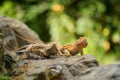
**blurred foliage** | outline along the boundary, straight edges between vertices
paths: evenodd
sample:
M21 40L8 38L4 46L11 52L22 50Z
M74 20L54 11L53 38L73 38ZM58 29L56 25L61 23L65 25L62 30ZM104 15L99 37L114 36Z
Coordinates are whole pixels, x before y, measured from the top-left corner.
M0 80L11 80L11 78L6 76L0 75Z
M43 41L47 42L52 41L56 41L60 43L60 44L64 44L73 42L81 36L87 36L89 45L85 50L86 55L87 54L92 54L97 57L98 60L102 63L112 63L117 60L120 60L120 53L119 55L120 49L120 1L118 0L1 0L0 3L0 15L3 16L7 16L15 18L20 20L26 23L32 29L36 31L39 35Z

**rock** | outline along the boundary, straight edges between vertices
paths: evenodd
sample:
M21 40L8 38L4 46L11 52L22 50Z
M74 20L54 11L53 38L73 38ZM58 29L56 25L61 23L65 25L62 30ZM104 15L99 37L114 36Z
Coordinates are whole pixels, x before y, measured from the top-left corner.
M13 80L22 80L20 79L25 80L71 80L77 76L80 75L84 74L88 68L95 67L99 65L97 61L93 56L89 55L83 55L85 56L83 56L79 57L81 56L64 57L64 56L53 59L49 59L37 60L28 60L20 61L16 66L14 69L14 73Z
M5 17L1 17L0 20L0 34L2 33L4 36L4 42L3 40L5 47L5 49L4 54L8 54L12 57L14 58L12 59L17 59L18 56L16 55L15 50L22 46L27 45L25 44L37 43L41 44L45 45L44 44L37 34L23 23L17 20L10 18Z
M89 80L120 80L120 64L103 65L99 66L98 62L97 61L93 56L89 55L85 55L83 56L79 56L65 57L61 57L53 59L36 60L26 60L19 62L19 64L15 67L14 72L13 80Z
M4 17L0 18L0 29L7 28L7 30L9 30L10 31L10 29L12 30L11 33L15 35L17 34L19 37L23 39L24 38L24 40L28 40L29 41L29 40L33 42L43 43L42 40L40 40L39 36L32 30L30 28L28 28L28 26L23 23L17 20L11 18ZM8 34L10 36L10 34ZM13 33L13 32L15 32ZM15 34L14 33L15 33Z
M106 65L92 68L86 69L86 72L84 74L80 74L73 78L73 80L89 80L87 79L92 80L120 80L120 64L109 64L111 65Z

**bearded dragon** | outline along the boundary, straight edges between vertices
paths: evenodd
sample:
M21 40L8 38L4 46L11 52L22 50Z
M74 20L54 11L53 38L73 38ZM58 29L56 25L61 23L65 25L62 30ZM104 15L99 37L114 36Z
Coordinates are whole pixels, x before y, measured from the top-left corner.
M86 37L80 37L75 43L64 45L60 47L61 52L65 55L67 56L71 56L75 55L80 52L82 56L84 54L83 49L83 48L87 47L88 43Z
M87 44L87 39L85 37L80 37L75 43L59 46L58 46L56 42L52 42L46 45L42 45L38 43L34 44L27 45L20 48L19 48L17 52L21 52L21 51L25 52L27 58L28 58L30 57L30 53L32 53L42 57L48 57L53 55L54 57L55 55L62 56L69 56L67 57L72 56L73 56L80 52L82 56L84 53L83 52L83 48L85 48L86 47L88 43Z

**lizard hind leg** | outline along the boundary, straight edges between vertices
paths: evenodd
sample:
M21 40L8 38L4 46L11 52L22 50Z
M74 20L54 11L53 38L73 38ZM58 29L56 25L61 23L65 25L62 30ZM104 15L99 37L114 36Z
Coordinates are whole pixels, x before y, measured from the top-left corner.
M72 54L68 51L70 50L65 49L66 50L63 50L64 55L68 57L72 56L70 55Z

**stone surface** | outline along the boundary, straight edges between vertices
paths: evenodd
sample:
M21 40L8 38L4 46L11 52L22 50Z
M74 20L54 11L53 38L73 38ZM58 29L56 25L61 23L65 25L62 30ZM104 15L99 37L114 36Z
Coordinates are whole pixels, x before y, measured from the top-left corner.
M80 74L73 78L72 80L89 80L87 79L92 80L120 80L120 64L113 64L109 65L106 65L92 68L85 70L87 71L83 74Z
M14 73L13 80L120 80L120 64L103 65L99 65L97 61L93 56L89 55L85 55L83 56L79 56L65 57L61 57L53 59L36 60L28 60L20 61L14 70Z
M15 59L17 59L17 54L16 56L15 50L22 46L27 45L25 44L37 43L44 44L36 33L28 27L28 26L21 22L17 20L10 18L5 17L1 17L0 20L0 34L3 34L4 36L4 45L5 49L4 54L8 54L10 55Z
M3 29L1 30L5 29L5 32L8 32L10 34L6 34L10 36L11 35L16 35L16 33L18 37L19 36L22 38L24 38L24 40L28 40L29 42L29 40L34 42L43 43L40 39L38 35L32 30L29 28L28 27L28 26L21 22L17 20L11 18L3 17L1 18L0 19L0 29Z
M21 80L21 77L24 80L69 80L78 75L83 74L87 71L85 70L88 69L92 67L95 67L99 65L97 61L93 56L89 55L85 55L80 57L80 56L64 57L64 56L53 59L36 60L27 60L21 61L19 62L14 70L14 74L13 79L16 80Z

